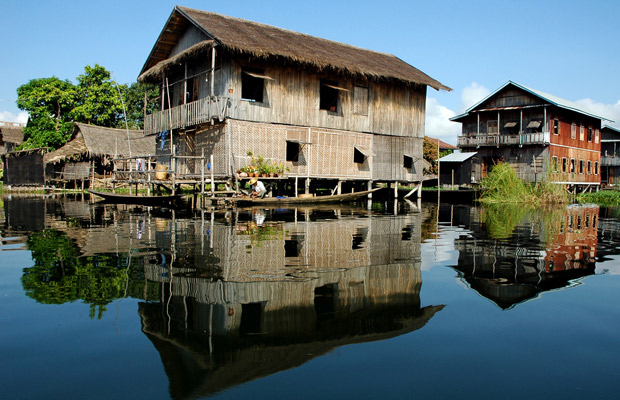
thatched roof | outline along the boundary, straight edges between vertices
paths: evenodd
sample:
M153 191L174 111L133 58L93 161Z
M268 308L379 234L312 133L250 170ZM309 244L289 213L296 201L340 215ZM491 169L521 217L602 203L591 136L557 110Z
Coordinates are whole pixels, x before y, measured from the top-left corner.
M452 90L394 55L364 49L279 28L254 22L179 6L175 7L140 73L139 81L152 80L159 75L150 70L159 63L168 59L174 47L188 27L193 25L205 34L206 41L200 45L210 47L213 43L230 51L267 59L280 58L297 63L310 66L319 70L330 70L340 73L356 76L362 76L376 80L394 80L406 83L427 85L436 89Z
M19 126L0 126L0 142L8 143L12 143L16 145L19 145L23 143L23 127Z
M59 149L44 156L44 163L56 163L72 157L80 155L99 156L130 156L129 147L131 147L131 155L134 156L142 155L143 156L155 154L155 140L154 136L145 137L143 131L109 128L79 123L75 123L74 133L71 140Z

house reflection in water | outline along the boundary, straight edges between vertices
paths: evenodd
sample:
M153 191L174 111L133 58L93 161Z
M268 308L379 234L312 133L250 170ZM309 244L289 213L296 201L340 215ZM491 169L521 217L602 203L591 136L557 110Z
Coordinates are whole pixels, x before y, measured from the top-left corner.
M577 279L594 273L597 244L597 231L599 207L594 205L573 205L566 208L565 213L556 216L554 220L532 220L515 228L509 239L493 239L488 233L489 227L480 222L480 208L471 208L472 229L471 236L462 236L455 241L455 247L459 252L458 266L454 267L469 286L504 309L509 309L520 303L536 297L539 293L572 286L577 283Z
M158 350L170 382L170 392L175 399L201 396L280 371L298 366L339 346L386 339L419 329L443 306L421 307L419 297L421 285L420 258L420 215L386 216L361 215L348 209L316 210L264 210L254 209L236 215L231 223L207 223L205 227L207 247L201 251L201 244L187 242L178 248L171 265L151 264L146 267L146 280L161 282L160 301L141 303L139 309L144 332ZM192 256L190 248L209 255L219 266L212 275L196 262L200 257ZM189 220L175 222L177 230L188 232L196 223ZM158 242L169 243L174 230L158 232Z
M382 340L414 331L424 326L443 305L421 307L421 214L393 215L374 214L363 208L254 209L212 213L106 204L97 204L61 198L38 203L35 208L46 220L36 229L45 229L45 234L31 234L29 241L43 250L34 266L24 271L24 288L31 297L58 304L79 299L99 299L96 315L103 315L107 304L121 297L138 298L142 330L158 351L169 379L171 396L176 399L203 396L280 371L295 367L344 345ZM59 244L68 254L75 258L62 260L70 269L59 271L56 258L45 256L49 247ZM55 296L60 286L74 296ZM6 210L27 209L16 202ZM18 221L16 212L7 220ZM80 280L73 276L74 271L80 271Z

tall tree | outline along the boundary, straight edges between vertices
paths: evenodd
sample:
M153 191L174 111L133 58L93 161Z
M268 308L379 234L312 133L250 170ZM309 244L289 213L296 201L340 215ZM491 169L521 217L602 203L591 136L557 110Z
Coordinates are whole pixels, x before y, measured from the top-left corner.
M144 98L146 92L147 104L146 113L149 114L159 109L160 88L154 85L139 83L134 83L129 86L120 87L125 90L123 94L125 103L128 123L130 129L142 129L144 122L144 115L145 111L144 106Z
M123 108L115 83L111 79L110 72L96 63L94 67L88 66L85 67L85 73L77 77L78 83L76 87L77 97L77 104L72 113L76 122L80 122L107 127L117 127L122 120Z
M17 89L17 105L20 109L29 112L29 120L23 131L25 140L21 148L49 147L55 149L65 143L71 136L73 126L71 112L75 104L76 93L75 86L67 80L61 80L57 77L32 79Z

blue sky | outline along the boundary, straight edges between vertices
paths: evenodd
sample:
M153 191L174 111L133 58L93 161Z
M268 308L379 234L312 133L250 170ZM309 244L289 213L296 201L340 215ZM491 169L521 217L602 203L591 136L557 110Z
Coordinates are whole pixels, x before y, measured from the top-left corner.
M86 1L68 0L64 1L0 0L0 11L3 16L2 54L0 88L0 121L25 121L25 115L15 106L16 88L32 79L54 76L74 82L85 66L97 63L111 70L119 83L133 83L175 4L255 21L395 55L453 89L449 92L428 91L426 133L455 144L461 126L447 119L461 112L509 80L576 102L589 111L616 121L613 125L620 127L620 23L620 2L616 0L566 1L395 1L268 1L129 0Z

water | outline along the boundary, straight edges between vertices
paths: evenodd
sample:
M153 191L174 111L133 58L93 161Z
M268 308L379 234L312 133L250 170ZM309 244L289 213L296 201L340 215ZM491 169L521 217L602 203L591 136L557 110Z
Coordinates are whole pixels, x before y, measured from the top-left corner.
M87 198L12 197L5 197L0 212L0 381L3 399L118 398L180 399L209 398L616 398L620 373L620 280L618 210L589 205L536 212L512 208L481 208L465 205L398 205L375 204L373 208L332 206L319 208L249 209L217 213L94 203Z

